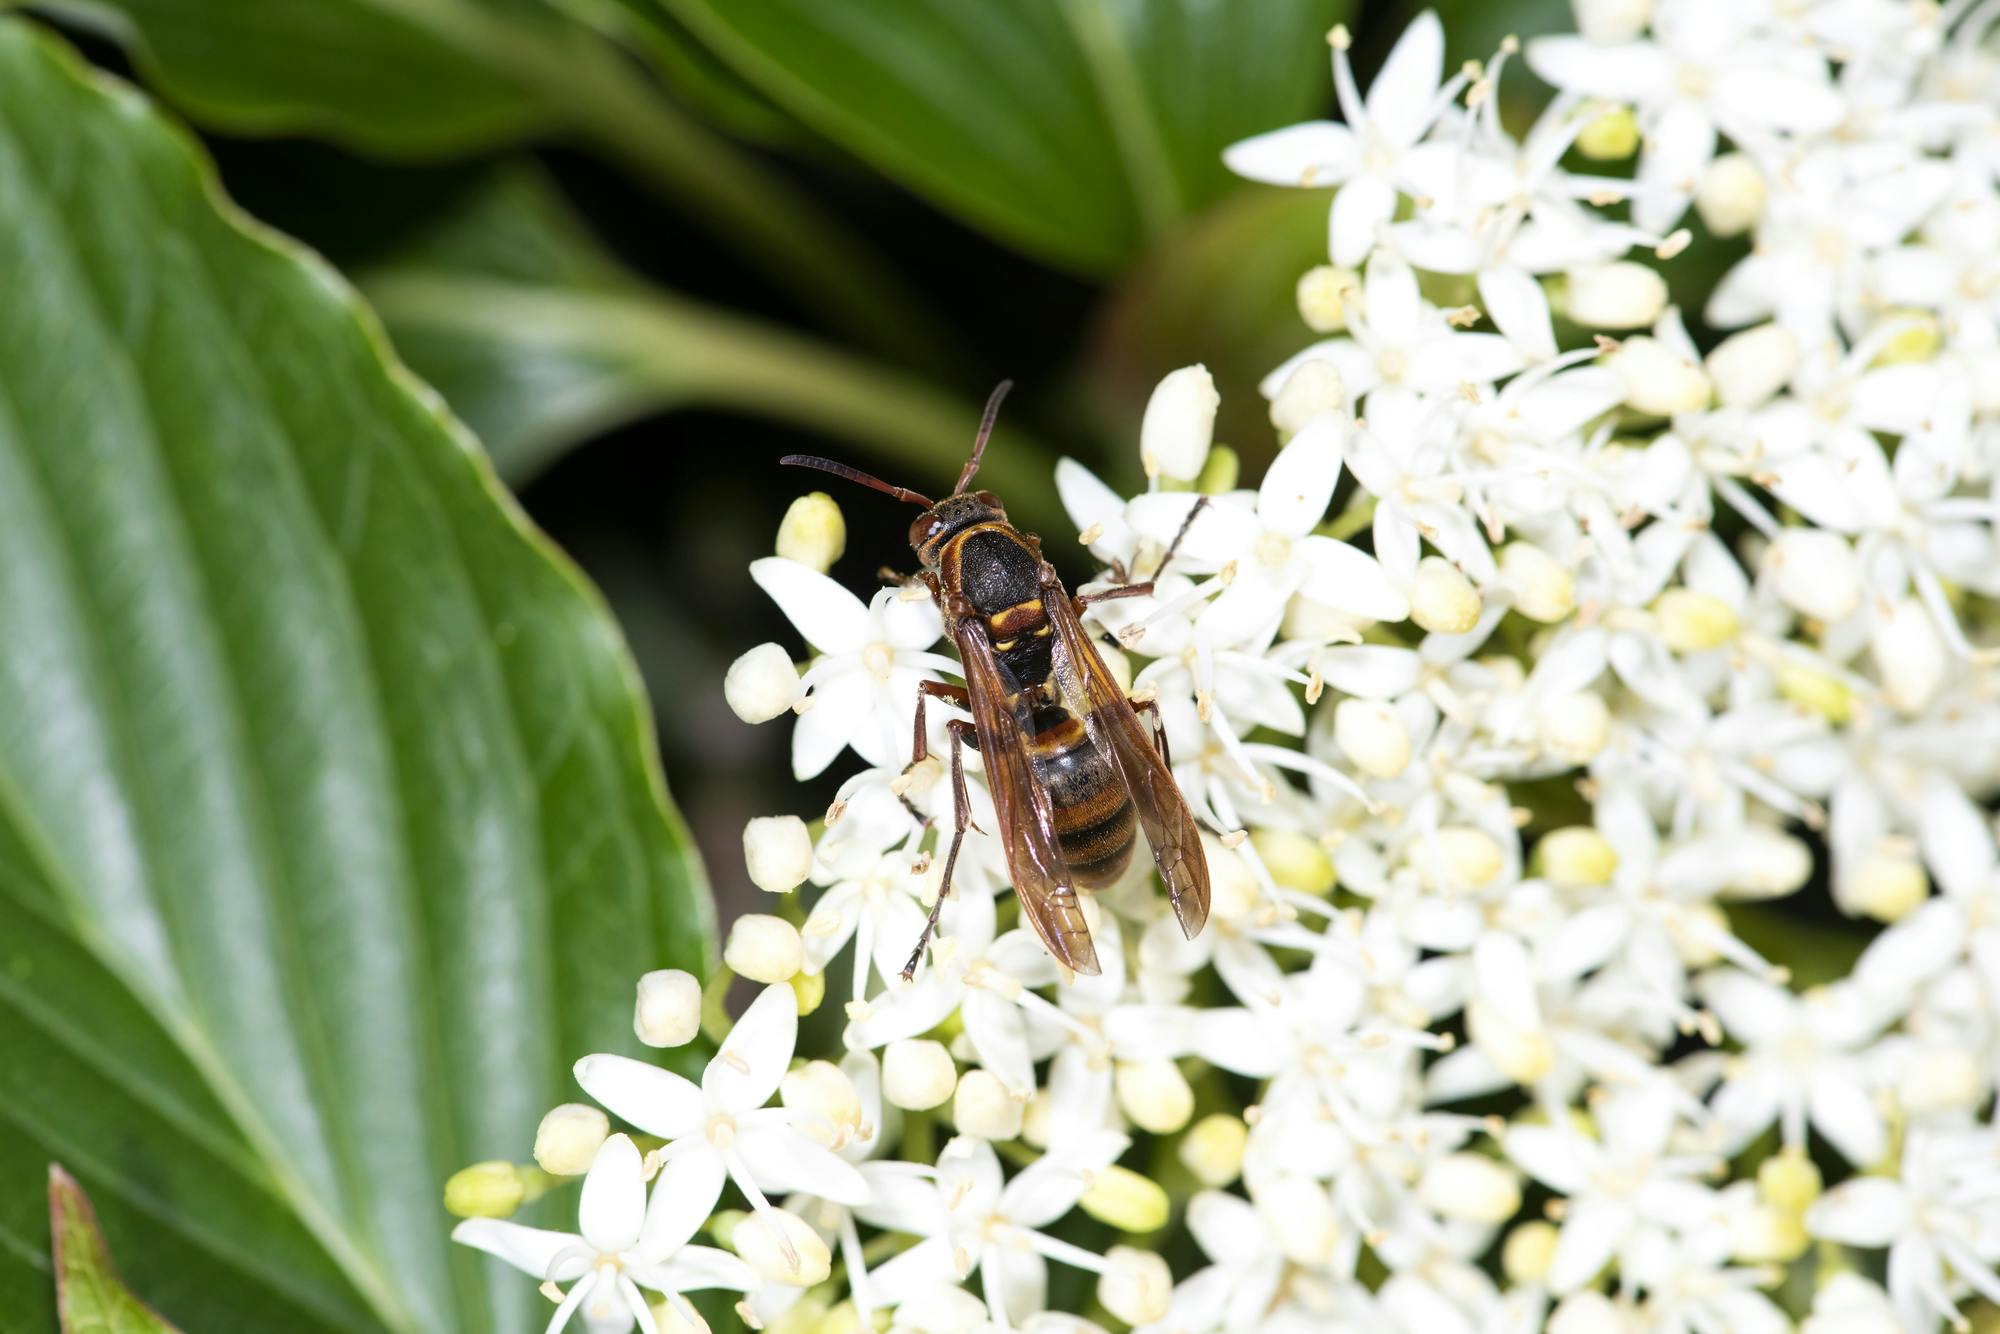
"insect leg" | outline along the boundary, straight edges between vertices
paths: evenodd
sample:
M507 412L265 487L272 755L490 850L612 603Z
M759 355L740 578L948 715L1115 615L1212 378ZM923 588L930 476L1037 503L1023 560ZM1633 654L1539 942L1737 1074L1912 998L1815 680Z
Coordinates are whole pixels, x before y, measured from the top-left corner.
M903 772L907 774L929 757L926 712L927 699L936 697L961 707L969 706L969 693L966 687L937 681L919 682L913 732L912 758ZM908 799L907 795L900 795L900 799L907 810L922 823L928 825L929 821Z
M955 864L966 830L970 824L970 802L963 771L962 756L967 737L974 731L969 721L955 719L947 724L951 745L951 764L954 793L954 830L937 894L918 942L901 974L904 981L910 981L937 926L943 902L949 892Z
M1078 611L1094 603L1122 598L1150 595L1165 572L1196 518L1210 502L1209 496L1202 496L1195 503L1182 523L1152 577L1140 583L1127 583L1074 598Z
M1156 747L1163 762L1171 769L1171 757L1167 734L1157 701L1149 699L1130 701L1135 712L1149 716L1154 730Z

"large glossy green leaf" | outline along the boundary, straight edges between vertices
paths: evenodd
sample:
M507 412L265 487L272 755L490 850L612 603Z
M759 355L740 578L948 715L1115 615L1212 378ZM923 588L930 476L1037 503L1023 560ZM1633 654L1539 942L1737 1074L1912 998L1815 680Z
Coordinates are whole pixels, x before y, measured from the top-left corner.
M375 155L422 159L509 143L534 133L579 140L624 168L771 278L780 295L856 338L923 366L949 365L952 337L923 301L864 242L773 173L695 120L640 64L627 42L735 128L776 136L769 116L688 39L662 25L641 26L603 0L38 0L38 7L101 30L128 47L151 85L198 122L241 134L317 134ZM0 0L3 10L25 0Z
M474 444L389 356L369 314L323 263L248 225L221 201L192 141L20 20L0 20L0 507L0 1293L29 1329L44 1328L48 1235L31 1210L54 1160L87 1185L134 1292L189 1330L525 1330L545 1318L531 1289L450 1248L438 1191L449 1170L479 1158L523 1158L539 1112L572 1093L567 1060L594 1047L628 1047L631 980L651 966L703 967L712 947L706 891L655 769L648 716L618 634L597 598L514 510Z
M89 1200L76 1181L58 1166L51 1166L49 1185L50 1228L62 1334L177 1334L173 1327L131 1293L119 1279Z
M978 418L978 400L956 398L900 371L811 338L670 294L637 278L608 258L538 174L515 168L498 172L392 260L360 278L402 354L483 437L503 475L517 481L532 477L562 452L619 422L682 408L723 409L794 424L804 431L845 440L858 460L896 460L900 476L939 478L957 466ZM1049 523L1058 517L1048 480L1054 457L1012 424L1002 426L981 475L1030 523Z
M1348 6L1344 0L1005 0L759 0L627 0L663 6L708 41L749 80L794 115L937 203L1023 249L1067 265L1102 270L1125 261L1176 219L1209 203L1228 186L1218 154L1237 138L1303 118L1329 99L1330 79L1323 35Z

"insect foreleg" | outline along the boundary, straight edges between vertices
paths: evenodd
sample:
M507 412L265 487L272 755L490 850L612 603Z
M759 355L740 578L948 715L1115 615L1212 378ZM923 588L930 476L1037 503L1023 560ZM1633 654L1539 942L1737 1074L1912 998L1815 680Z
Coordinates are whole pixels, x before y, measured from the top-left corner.
M966 831L970 824L970 803L963 770L962 756L967 737L973 733L973 725L969 721L955 719L946 724L950 740L952 777L954 796L954 829L936 897L916 946L901 973L904 982L910 981L937 926L943 902L949 891L957 857Z
M1123 598L1151 595L1200 512L1209 504L1210 498L1202 495L1194 504L1180 526L1152 577L1140 583L1126 583L1074 598L1078 611L1094 603Z
M939 698L962 708L969 706L969 694L966 687L935 681L919 682L913 732L912 758L902 773L906 775L928 758L928 741L926 703L929 698ZM922 824L928 827L930 820L910 802L906 792L898 795L905 808Z

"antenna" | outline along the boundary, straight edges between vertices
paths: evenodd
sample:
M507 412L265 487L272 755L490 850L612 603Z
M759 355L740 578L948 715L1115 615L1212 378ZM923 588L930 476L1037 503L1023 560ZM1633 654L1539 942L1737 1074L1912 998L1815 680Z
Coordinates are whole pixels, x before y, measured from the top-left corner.
M781 465L815 469L843 477L887 494L899 500L919 505L927 509L933 507L934 502L921 494L909 489L892 485L850 466L817 456L787 455L780 460Z
M963 493L978 469L985 448L995 423L1001 403L1012 387L1012 380L1003 380L996 386L988 400L975 440L972 452L960 476L954 494Z

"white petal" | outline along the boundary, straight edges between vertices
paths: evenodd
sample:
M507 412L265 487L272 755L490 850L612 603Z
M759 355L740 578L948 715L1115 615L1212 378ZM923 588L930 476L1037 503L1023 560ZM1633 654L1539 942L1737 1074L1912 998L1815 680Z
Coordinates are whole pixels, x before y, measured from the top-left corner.
M788 983L767 986L743 1013L703 1073L702 1090L707 1099L729 1112L740 1113L764 1106L775 1093L793 1055L797 1034L797 995Z
M1807 1210L1806 1229L1815 1235L1857 1246L1876 1248L1887 1246L1897 1239L1909 1225L1909 1199L1901 1183L1882 1177L1857 1177L1827 1192Z
M1508 264L1492 264L1480 270L1477 282L1480 295L1488 313L1499 330L1520 353L1533 361L1556 356L1557 350L1547 298L1541 283L1519 266Z
M1338 481L1341 467L1344 419L1328 412L1314 419L1281 449L1268 468L1259 490L1258 517L1265 528L1296 538L1309 533L1324 516Z
M1879 1162L1887 1150L1886 1128L1870 1094L1854 1069L1843 1064L1824 1067L1812 1077L1808 1090L1808 1113L1815 1127L1857 1168L1865 1169Z
M656 1268L632 1266L635 1279L656 1290L682 1292L719 1288L747 1292L755 1289L759 1280L748 1264L730 1253L709 1246L689 1245L681 1248L670 1261Z
M1067 456L1058 461L1056 472L1056 487L1066 511L1079 533L1086 532L1094 526L1101 526L1102 535L1092 548L1093 552L1120 554L1129 551L1133 540L1124 513L1126 501L1088 469Z
M852 669L834 673L814 683L811 706L795 721L792 740L792 764L795 777L801 782L818 776L841 754L871 711L872 679L864 670Z
M1969 898L1984 889L1995 873L1996 851L1991 826L1955 782L1937 781L1927 787L1920 808L1920 835L1925 857L1946 892Z
M1393 218L1397 197L1394 187L1380 177L1370 174L1354 176L1336 193L1329 217L1329 252L1334 264L1351 269L1359 266L1374 246L1379 230Z
M903 598L899 589L885 588L875 593L871 612L880 619L883 639L895 649L911 652L929 649L942 637L942 623L939 611L934 601L928 598L913 600Z
M749 570L754 581L772 598L809 644L823 653L856 652L865 644L869 626L867 610L857 597L840 583L800 563L777 557L768 557L752 562Z
M1790 993L1769 983L1734 969L1726 969L1710 973L1701 979L1700 990L1703 998L1719 1019L1730 1036L1747 1045L1776 1042L1791 1032L1799 1018L1797 1001Z
M1230 170L1249 179L1282 186L1333 186L1347 180L1359 166L1361 154L1354 132L1346 126L1324 120L1293 125L1242 140L1224 150L1223 161Z
M785 1124L746 1126L736 1143L757 1184L769 1194L803 1193L849 1205L865 1204L871 1195L869 1184L854 1165Z
M1422 308L1419 287L1413 270L1401 256L1387 250L1379 251L1369 258L1364 281L1364 309L1369 330L1377 338L1392 345L1407 346L1416 338Z
M1190 525L1175 558L1175 568L1182 572L1215 570L1250 550L1262 530L1254 512L1235 497L1221 497L1203 508ZM1163 545L1173 540L1199 497L1189 493L1158 492L1135 497L1126 508L1127 519L1136 531Z
M615 1252L630 1249L637 1243L646 1211L645 1188L641 1155L632 1140L624 1134L610 1136L599 1150L583 1182L578 1211L580 1231L585 1240L602 1252Z
M1354 615L1381 621L1400 621L1408 615L1407 597L1395 587L1380 564L1371 556L1330 537L1315 535L1301 538L1294 549L1304 553L1310 568L1301 591L1311 600Z
M615 1116L646 1133L674 1139L698 1129L705 1118L701 1091L688 1079L650 1064L618 1055L596 1054L578 1060L573 1073L580 1087Z
M1582 1287L1610 1260L1631 1230L1633 1219L1631 1206L1621 1201L1595 1197L1570 1199L1547 1279L1551 1292L1566 1293Z
M579 1245L580 1239L576 1234L533 1228L497 1219L473 1218L459 1222L451 1234L452 1240L492 1254L537 1279L549 1279L553 1261L564 1249Z
M1389 143L1399 148L1415 143L1426 126L1427 115L1440 87L1444 49L1444 33L1436 12L1425 10L1406 27L1365 95L1368 119Z
M640 1235L639 1249L642 1254L661 1261L688 1243L714 1210L727 1175L722 1156L703 1142L668 1158L655 1181Z
M1388 699L1413 689L1423 673L1423 660L1412 650L1382 645L1336 646L1323 650L1316 659L1325 682L1340 693L1370 699Z
M1663 94L1672 79L1671 58L1652 42L1595 43L1574 35L1537 38L1527 45L1527 63L1536 74L1563 91L1625 104L1647 105Z
M1838 126L1848 113L1842 96L1823 75L1816 78L1771 62L1759 61L1719 73L1711 93L1711 101L1727 124L1772 128L1807 134L1821 133Z
M1580 1137L1573 1132L1548 1126L1517 1125L1507 1130L1503 1145L1508 1156L1532 1176L1559 1193L1572 1194L1585 1188L1588 1183L1592 1157Z
M1670 105L1653 125L1638 175L1641 185L1653 187L1654 193L1640 192L1633 201L1633 220L1647 231L1660 232L1674 225L1682 215L1703 169L1713 155L1716 139L1715 125L1701 104L1691 101L1678 101Z
M1406 377L1408 383L1419 389L1443 392L1454 390L1463 383L1486 384L1517 372L1526 364L1521 353L1507 338L1497 334L1458 333L1428 340L1414 351Z

